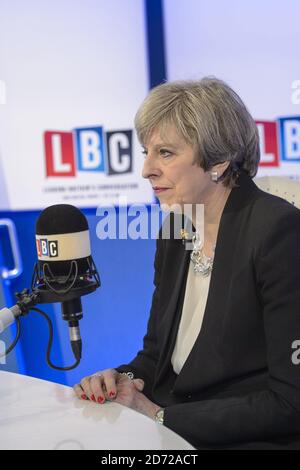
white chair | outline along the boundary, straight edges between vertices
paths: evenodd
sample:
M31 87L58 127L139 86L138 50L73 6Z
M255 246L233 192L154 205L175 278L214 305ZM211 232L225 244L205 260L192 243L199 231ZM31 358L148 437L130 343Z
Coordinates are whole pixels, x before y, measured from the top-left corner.
M293 204L296 207L300 209L300 181L289 178L285 176L266 176L262 177L258 177L254 179L255 184L262 190L282 198Z

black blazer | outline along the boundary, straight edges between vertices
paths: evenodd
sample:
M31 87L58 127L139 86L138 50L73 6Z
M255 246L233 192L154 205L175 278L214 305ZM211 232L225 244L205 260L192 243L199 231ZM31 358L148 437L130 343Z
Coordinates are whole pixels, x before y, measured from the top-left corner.
M131 363L117 367L119 371L133 371L135 376L145 379L145 394L152 400L165 408L165 425L186 439L196 447L221 448L226 445L265 441L273 442L276 448L287 441L300 448L300 365L293 363L292 356L295 351L292 347L293 342L300 339L300 211L284 200L259 190L253 181L245 174L241 174L238 180L238 186L231 191L221 218L209 291L201 331L186 362L178 376L173 371L171 360L182 311L190 254L179 239L164 240L158 238L155 262L155 288L147 332L143 348Z

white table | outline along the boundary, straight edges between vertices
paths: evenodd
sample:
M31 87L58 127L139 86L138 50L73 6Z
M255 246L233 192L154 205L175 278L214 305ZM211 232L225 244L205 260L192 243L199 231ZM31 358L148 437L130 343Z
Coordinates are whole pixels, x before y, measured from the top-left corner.
M179 436L167 428L156 423L149 418L132 410L115 403L106 403L102 405L87 401L81 401L75 397L72 388L26 376L0 371L0 450L31 449L79 449L86 450L90 449L103 450L130 449L159 450L163 449L182 450L195 450L192 446Z

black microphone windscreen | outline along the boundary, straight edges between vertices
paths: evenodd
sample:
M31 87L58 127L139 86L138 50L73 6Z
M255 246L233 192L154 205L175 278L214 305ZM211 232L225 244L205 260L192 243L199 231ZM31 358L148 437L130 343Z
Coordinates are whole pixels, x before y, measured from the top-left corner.
M40 266L42 270L47 275L60 276L67 277L75 260L78 270L78 274L83 274L88 270L91 253L88 223L83 213L77 208L68 204L58 204L45 208L39 216L36 223L36 236L37 252Z
M77 207L67 204L56 204L48 207L42 211L37 220L36 225L36 234L41 235L62 234L79 232L88 230L88 223L83 213Z

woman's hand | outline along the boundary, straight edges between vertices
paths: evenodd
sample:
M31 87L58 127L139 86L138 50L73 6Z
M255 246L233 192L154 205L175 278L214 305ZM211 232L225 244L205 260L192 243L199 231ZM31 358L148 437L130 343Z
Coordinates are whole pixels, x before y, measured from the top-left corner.
M110 401L114 401L124 406L128 407L153 419L156 413L160 407L151 401L142 393L141 393L144 387L144 381L141 379L134 379L132 380L126 375L119 373L114 369L106 369L90 376L83 378L80 383L73 387L78 398L85 400L89 399L102 405L106 400Z
M107 370L100 371L90 376L85 377L81 380L80 384L76 384L73 388L77 397L84 400L88 399L97 402L101 404L105 402L105 400L113 400L116 398L118 391L118 385L124 378L132 383L137 390L142 391L144 387L144 383L142 379L138 379L130 380L127 376L120 373L114 369L105 369Z
M117 395L114 401L124 406L128 407L149 417L154 419L156 413L161 407L157 405L150 400L142 393L141 393L144 387L144 382L140 379L132 380L127 377L123 375L118 382L117 387Z

